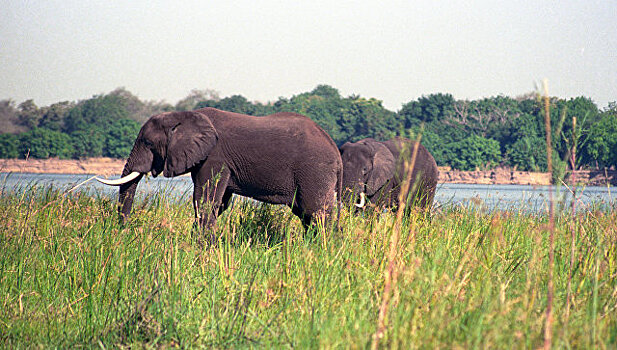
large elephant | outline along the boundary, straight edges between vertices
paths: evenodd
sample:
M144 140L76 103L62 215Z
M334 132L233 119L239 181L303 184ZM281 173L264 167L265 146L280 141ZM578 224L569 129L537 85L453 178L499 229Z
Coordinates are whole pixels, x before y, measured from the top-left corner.
M417 154L411 177L410 191L413 191L411 199L413 203L423 208L429 208L432 204L438 180L438 171L436 163L432 155L420 144L405 138L398 137L384 142L377 141L371 138L367 138L354 143L346 143L340 147L344 170L343 174L344 196L345 200L351 200L352 196L357 207L364 207L367 199L375 204L391 207L397 207L402 183L405 179L405 162L411 163L414 150L417 144Z
M251 116L223 111L211 107L188 112L169 112L153 116L144 124L139 133L122 172L122 178L104 182L111 185L119 185L119 212L123 222L130 214L136 188L143 175L149 172L155 177L160 174L170 178L190 172L194 185L193 200L195 215L201 227L210 228L215 224L217 216L227 208L234 193L268 203L288 205L301 220L306 228L316 216L329 215L336 201L341 198L342 180L342 162L337 147L327 133L307 117L292 113L281 113L260 117ZM206 201L212 205L202 205Z

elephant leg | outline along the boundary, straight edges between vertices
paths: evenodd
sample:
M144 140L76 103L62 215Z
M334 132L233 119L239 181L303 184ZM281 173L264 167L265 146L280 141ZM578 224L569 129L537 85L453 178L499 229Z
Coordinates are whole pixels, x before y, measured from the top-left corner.
M334 193L332 190L331 195L332 203L327 203L327 199L322 202L316 201L314 197L308 200L304 200L300 197L299 203L292 206L292 213L299 217L302 222L305 232L313 224L318 221L321 222L324 227L328 225L333 218L333 213L335 202L334 197Z
M211 244L214 240L213 231L217 217L220 211L222 203L230 176L229 170L221 166L213 166L206 163L199 169L191 173L194 184L193 202L196 218L199 222L200 227L204 230L210 231L210 238Z
M430 210L434 199L436 188L436 182L431 182L430 179L422 182L422 186L419 190L421 197L420 205L424 209Z
M218 215L221 215L230 205L233 192L228 189L227 188L224 192L221 202L221 206L220 206L218 211Z
M312 215L304 212L299 206L295 205L290 209L292 209L292 213L298 217L302 222L305 231L307 231L311 223L312 219Z
M336 187L338 175L334 169L317 169L307 169L304 177L298 181L298 186L294 200L295 202L292 208L292 212L302 220L305 230L313 223L320 221L325 228L336 206Z

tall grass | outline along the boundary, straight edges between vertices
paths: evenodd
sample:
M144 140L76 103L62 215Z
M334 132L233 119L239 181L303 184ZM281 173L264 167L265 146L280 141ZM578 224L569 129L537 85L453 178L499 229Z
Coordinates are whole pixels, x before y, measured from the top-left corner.
M397 220L394 213L351 215L345 209L341 217L341 229L313 230L305 234L300 223L287 208L238 201L218 219L219 245L200 249L189 198L178 199L156 196L136 201L133 216L125 226L118 225L115 199L76 192L68 194L55 188L34 188L18 192L4 192L0 202L0 347L56 347L93 346L102 348L132 346L167 347L328 347L365 348L371 345L378 318L389 251L389 231ZM546 215L517 212L494 212L448 207L428 215L410 213L401 219L397 258L398 274L390 298L386 331L378 344L383 347L424 348L536 348L543 345L543 329L546 306L548 244L537 235L548 222ZM553 317L553 347L590 348L614 348L617 344L617 215L614 210L580 212L576 218L566 213L556 213L554 236L555 249ZM567 282L570 269L570 229L574 219L578 229L568 323L566 319Z

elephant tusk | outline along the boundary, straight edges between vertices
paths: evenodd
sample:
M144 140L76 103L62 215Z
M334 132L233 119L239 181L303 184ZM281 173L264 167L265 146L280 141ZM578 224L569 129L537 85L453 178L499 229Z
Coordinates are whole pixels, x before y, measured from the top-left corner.
M104 184L112 186L119 186L129 182L141 175L141 173L137 172L133 172L128 175L118 179L112 180L104 179L96 177L97 178L95 179Z
M366 202L365 197L365 195L362 191L360 194L360 203L354 203L355 206L359 208L363 208Z

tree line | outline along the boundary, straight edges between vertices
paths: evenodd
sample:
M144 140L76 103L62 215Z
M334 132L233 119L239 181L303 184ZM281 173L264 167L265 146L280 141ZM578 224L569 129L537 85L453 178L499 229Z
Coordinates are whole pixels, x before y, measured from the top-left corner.
M235 112L260 116L283 111L300 113L310 117L326 131L338 145L368 137L384 140L400 135L415 139L419 139L434 156L438 165L463 170L488 169L498 166L505 166L527 171L546 171L547 167L543 101L534 93L516 97L497 96L475 100L457 100L450 94L439 93L427 95L406 103L397 113L386 109L380 100L353 95L344 98L335 87L320 85L312 90L266 104L250 101L239 94L222 98L214 90L195 90L175 105L163 102L141 100L123 88L79 102L62 102L39 108L31 99L18 104L9 99L0 101L0 158L40 158L127 157L142 124L152 115L167 111L191 110L204 107L212 107ZM584 97L565 99L550 97L550 112L552 130L553 164L557 175L561 177L567 171L572 153L576 153L576 168L617 167L617 105L614 101L601 111L591 99Z

